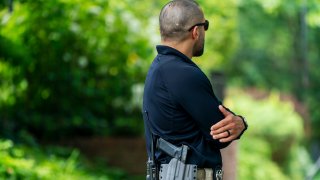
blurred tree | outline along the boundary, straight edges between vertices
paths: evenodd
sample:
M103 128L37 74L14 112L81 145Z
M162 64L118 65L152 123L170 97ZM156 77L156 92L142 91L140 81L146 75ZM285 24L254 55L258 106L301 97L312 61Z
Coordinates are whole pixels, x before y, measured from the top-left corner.
M12 94L8 94L9 98L2 98L1 109L2 128L11 130L27 129L37 137L52 138L74 135L106 134L108 129L112 130L117 114L134 115L130 112L126 112L124 107L131 97L131 87L134 83L141 82L143 78L143 63L142 58L148 57L152 52L148 47L147 38L139 34L138 30L133 28L130 23L137 20L133 14L121 8L108 6L108 1L55 0L57 1L27 1L21 4L15 2L15 12L10 15L5 10L1 12L3 26L0 34L3 50L0 55L3 68L3 75L12 69L15 73L10 74L13 89L20 85L22 89L20 95L11 90ZM2 87L11 80L1 77ZM9 104L10 99L15 101Z
M225 102L227 106L236 112L243 115L247 118L249 125L249 129L244 135L244 139L239 142L239 179L284 179L303 179L305 176L311 164L310 158L303 144L303 122L300 116L295 112L292 103L280 100L280 95L276 91L271 92L269 96L263 99L257 100L236 89L233 89L228 92L228 97Z
M311 118L313 122L313 133L315 138L320 139L320 134L317 130L320 126L320 116L314 111L320 105L317 101L318 93L316 93L320 87L317 79L319 79L319 74L315 68L319 66L320 51L319 50L319 33L320 25L319 21L320 17L320 3L318 0L300 1L282 1L278 0L272 1L250 0L238 1L238 14L237 16L238 26L237 30L239 39L236 52L231 60L226 62L226 71L233 83L241 84L245 86L254 86L269 90L276 89L293 94L310 109Z

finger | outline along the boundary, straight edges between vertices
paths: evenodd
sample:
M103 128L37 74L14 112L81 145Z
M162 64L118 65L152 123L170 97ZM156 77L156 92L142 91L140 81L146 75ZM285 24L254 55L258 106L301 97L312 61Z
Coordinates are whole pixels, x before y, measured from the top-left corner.
M231 113L225 109L222 105L219 105L219 107L220 111L224 114L226 118L225 118L221 120L217 123L212 126L211 129L211 130L215 130L220 128L224 126L229 123L230 119L229 117L228 119L228 115L232 114Z
M228 116L228 115L232 113L227 110L227 108L226 110L224 106L220 105L219 104L219 109L223 114L224 116Z
M237 138L235 137L237 136L232 135L231 136L224 138L219 139L219 142L223 142L222 143L231 141Z
M242 130L236 127L234 128L229 129L229 131L231 135L230 136L226 135L229 134L225 131L221 133L217 134L213 131L210 132L210 133L214 140L215 139L219 139L220 142L228 142L234 140L239 136L242 131Z
M213 135L219 134L225 132L227 130L234 129L235 128L235 124L234 123L231 123L227 124L217 129L210 130L212 131L210 133Z
M230 136L228 132L226 131L223 132L218 134L212 135L213 140L214 139L218 139L227 138ZM231 133L230 130L229 132Z
M226 118L225 118L221 120L217 123L210 127L212 128L209 129L213 130L216 130L223 127L224 126L228 124L228 122Z
M219 142L226 143L224 142L229 142L234 140L239 136L234 133L236 132L234 132L230 130L229 130L231 134L232 135L222 138L219 139Z
M216 130L225 126L231 123L232 121L232 115L233 114L229 115L212 126L211 127L210 129L212 130Z
M228 134L229 137L231 134L229 130L226 130L226 131Z

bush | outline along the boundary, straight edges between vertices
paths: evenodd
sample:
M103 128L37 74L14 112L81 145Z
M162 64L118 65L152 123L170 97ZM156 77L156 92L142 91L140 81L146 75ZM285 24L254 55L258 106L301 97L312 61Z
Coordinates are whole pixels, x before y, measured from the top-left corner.
M60 147L40 148L39 147L29 148L25 146L15 146L11 140L6 140L0 139L0 179L59 179L92 180L98 179L103 180L118 179L126 177L123 171L107 168L104 166L94 166L81 156L78 150L72 150Z
M281 101L279 93L273 92L267 98L260 100L255 100L244 93L233 89L228 96L228 98L225 103L229 107L235 112L242 115L247 119L249 126L248 130L239 142L240 147L239 158L239 179L254 179L265 180L272 179L282 180L291 179L302 179L305 177L308 167L310 167L310 158L306 150L302 145L302 141L304 137L303 130L303 120L294 110L293 106L288 102Z
M29 131L35 137L45 139L53 139L76 135L84 136L112 134L117 127L116 121L119 115L132 118L128 121L142 118L140 111L126 110L132 96L131 88L135 83L143 82L146 69L146 60L151 54L148 37L138 31L134 25L142 26L128 8L129 4L122 7L121 3L111 3L111 1L61 0L54 1L14 1L14 10L11 14L5 9L0 10L0 64L0 88L1 92L0 99L0 132L3 136L10 137L15 136L15 132L21 130Z

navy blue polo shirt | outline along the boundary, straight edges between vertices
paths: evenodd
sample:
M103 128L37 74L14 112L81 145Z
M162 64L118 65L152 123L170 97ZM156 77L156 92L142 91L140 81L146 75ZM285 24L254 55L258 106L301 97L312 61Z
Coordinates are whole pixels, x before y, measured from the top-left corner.
M214 140L210 134L210 127L224 118L218 107L221 103L214 94L210 81L206 76L194 62L182 53L175 49L167 46L159 45L157 48L158 54L153 61L146 77L143 100L143 106L144 116L146 142L148 155L150 156L151 139L150 134L151 132L157 136L159 136L177 146L184 144L190 147L187 158L187 164L195 164L199 167L214 168L218 165L222 165L220 149L227 146L231 143L222 143L217 140ZM172 158L160 150L156 150L156 160L160 163L168 163Z

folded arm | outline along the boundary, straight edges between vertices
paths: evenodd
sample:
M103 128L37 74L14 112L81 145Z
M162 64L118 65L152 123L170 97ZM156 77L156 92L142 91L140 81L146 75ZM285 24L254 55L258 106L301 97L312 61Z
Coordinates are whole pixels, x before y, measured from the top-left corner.
M229 142L233 140L240 139L241 136L248 127L248 126L243 116L235 115L235 114L227 108L223 107L225 106L220 105L219 108L225 117L220 121L212 126L210 134L212 135L213 139L217 139L221 142Z

